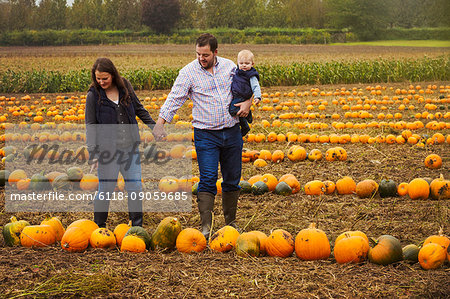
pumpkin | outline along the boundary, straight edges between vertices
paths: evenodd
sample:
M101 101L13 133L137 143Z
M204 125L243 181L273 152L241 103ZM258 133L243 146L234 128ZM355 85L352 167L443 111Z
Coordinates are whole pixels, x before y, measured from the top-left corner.
M441 168L442 164L442 159L439 155L435 154L429 154L425 159L424 163L427 168L433 169L437 169Z
M447 258L447 251L441 245L434 243L428 243L421 248L418 254L418 259L421 267L426 270L431 269L436 269L440 267L444 263Z
M321 230L316 228L316 223L311 223L309 227L300 231L297 235L295 239L295 250L297 257L303 260L315 260L326 259L330 256L331 252L330 243L325 233Z
M347 153L345 149L341 147L337 146L339 147L335 147L335 153L337 156L339 161L343 161L347 160Z
M439 199L450 199L450 181L445 179L444 178L442 174L441 173L440 177L433 180L430 185L430 194L431 198L436 200Z
M344 177L336 181L336 187L337 193L341 195L350 194L354 193L356 190L356 184L354 180L350 177L348 176L344 176Z
M56 240L57 241L61 241L63 234L64 236L65 229L58 217L50 217L52 218L47 218L40 223L42 225L50 225L53 229L55 234Z
M280 150L275 150L272 154L272 162L275 163L279 163L283 161L284 159L284 152Z
M99 228L95 230L91 233L90 240L90 245L94 248L114 248L116 245L116 240L115 236L113 232L106 228Z
M292 190L290 186L285 182L279 182L276 186L274 193L278 195L288 195L292 194Z
M85 250L88 246L89 244L89 236L82 228L78 227L74 226L76 227L68 227L63 236L61 240L61 245L62 249L63 249L70 252L81 252Z
M256 181L252 186L252 193L255 195L261 195L267 192L269 192L269 188L268 188L267 184L262 181Z
M351 236L350 234L345 234L345 237L335 244L334 251L334 255L336 262L340 264L347 263L359 263L365 261L367 258L368 252L370 248L369 244L367 240L360 236L355 235Z
M244 233L240 235L239 235L237 239L236 240L236 244L235 248L236 252L237 255L243 257L249 257L247 256L258 257L260 254L260 243L259 239L255 234L251 233Z
M250 177L248 181L250 185L252 185L258 181L260 181L262 179L262 175L254 175L256 176L252 176L251 179Z
M294 248L294 239L292 235L288 232L282 229L277 229L272 231L270 235L266 238L265 247L266 251L269 256L286 257L292 255Z
M93 231L99 228L97 224L93 221L86 219L81 219L73 222L67 227L67 231L70 228L75 227L79 227L88 235L88 241Z
M198 188L199 182L196 182L192 187L192 193L193 195L197 195L198 191Z
M93 174L84 174L80 182L80 188L85 191L93 191L97 190L99 182L99 180L97 176Z
M169 249L167 250L174 249L176 245L176 240L178 235L182 229L181 225L178 219L174 217L166 217L161 221L152 235L150 245L153 250L157 248L164 250Z
M329 195L334 193L335 189L335 183L331 181L327 180L323 182L325 187L325 194Z
M416 178L411 181L408 185L408 195L411 199L415 200L416 199L427 199L429 196L430 191L429 184L425 179L420 178Z
M403 259L403 254L401 245L398 239L390 235L382 235L376 240L371 241L376 245L370 249L368 255L369 261L376 264L385 265L398 262Z
M241 193L245 194L250 193L252 192L251 185L248 181L242 180L239 183L240 188L241 186Z
M158 186L159 190L166 193L177 192L179 189L178 180L174 177L164 177L159 181Z
M267 166L267 162L264 160L259 158L255 160L253 164L256 168L262 168L266 166Z
M178 235L176 241L176 247L179 252L191 254L190 253L200 252L204 250L207 246L207 242L205 237L199 230L192 228L184 228Z
M408 183L404 182L403 182L399 184L397 188L397 194L400 196L404 196L408 194Z
M260 246L259 251L261 256L266 254L266 247L267 235L260 231L250 231L249 233L253 234L258 237Z
M209 243L210 248L215 251L223 252L227 252L231 250L235 247L237 238L238 238L239 234L239 233L234 227L230 226L224 226L224 227L220 229L211 236Z
M119 248L121 247L121 243L125 235L131 227L131 222L130 220L128 224L123 223L116 226L113 232L115 236L117 244L119 247Z
M294 162L302 161L306 159L307 154L305 148L301 147L303 146L293 145L289 150L287 155L288 159Z
M321 151L318 149L312 149L308 154L307 156L308 160L313 161L319 161L321 160L323 156Z
M370 246L369 240L367 236L364 232L360 231L346 231L338 236L335 241L335 245L341 240L347 237L347 235L352 236L359 236L366 240L368 246Z
M47 178L50 183L51 184L55 178L63 174L64 173L62 173L58 171L53 171L46 174L46 176Z
M397 196L397 185L395 181L388 179L389 180L383 179L380 182L378 189L379 193L381 198L389 197L393 197Z
M138 237L143 240L147 249L150 248L151 237L149 233L143 228L139 226L132 226L126 233L123 239L122 240L121 248L122 248L124 239L128 236L134 236Z
M74 166L75 167L71 167L65 171L68 177L71 182L80 182L83 177L83 172L81 168Z
M10 220L12 221L3 226L3 230L2 231L3 237L7 246L12 246L19 245L20 243L20 234L24 228L25 227L31 225L25 220L19 220L14 216L12 216Z
M121 246L121 252L133 252L140 253L145 252L147 247L146 244L143 239L135 235L128 235L123 238Z
M18 181L22 179L26 179L27 177L27 175L24 170L20 169L15 169L17 170L12 171L8 177L8 182L10 186L14 186Z
M373 197L376 193L378 189L378 185L375 181L370 179L365 179L367 180L360 181L356 186L356 193L359 198L368 198Z
M35 191L39 191L46 190L50 189L50 183L47 177L45 176L41 173L42 174L34 174L31 178L30 186L29 186L31 190Z
M413 263L418 262L418 256L419 250L420 250L418 246L414 244L410 244L408 245L407 245L402 248L403 256L403 260L408 261L415 262Z
M335 148L330 148L326 151L325 156L325 160L328 161L335 161L339 160L338 153Z
M56 242L56 238L55 233L52 227L48 225L31 225L24 227L20 235L20 242L22 246L27 247L43 247L48 246Z
M16 188L21 191L23 190L27 190L29 188L31 181L30 177L25 179L20 179L20 180L16 182Z
M304 187L305 193L308 195L320 195L325 193L325 186L323 182L318 180L312 180L314 181L307 182Z
M69 190L72 186L72 184L67 174L62 174L58 176L52 181L52 187L55 191L58 190Z

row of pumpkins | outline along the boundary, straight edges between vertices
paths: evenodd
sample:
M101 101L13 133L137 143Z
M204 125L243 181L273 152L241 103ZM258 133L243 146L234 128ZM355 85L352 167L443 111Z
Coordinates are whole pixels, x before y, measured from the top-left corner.
M127 224L118 224L113 232L106 228L99 228L93 221L85 219L74 221L65 230L59 219L55 217L44 220L40 225L31 225L25 220L18 220L12 216L11 221L3 227L3 236L7 245L12 246L20 244L26 247L45 247L60 241L61 249L71 252L82 252L90 245L94 248L114 248L118 246L122 252L144 252L148 249L165 251L176 249L183 253L189 253L202 252L207 246L207 241L205 237L199 230L191 228L182 229L180 222L174 217L166 217L161 221L151 236L144 228ZM329 240L324 231L317 228L313 222L309 227L301 230L295 238L287 231L282 229L273 230L269 236L260 231L245 232L241 234L232 226L225 226L210 236L209 241L209 246L211 250L219 252L227 252L234 249L238 256L247 257L256 257L265 255L277 257L290 257L294 252L299 259L308 261L329 259L331 252L331 246ZM423 269L435 269L443 265L445 261L450 262L450 240L447 236L443 235L441 230L438 235L429 236L420 248L412 243L402 248L400 241L392 235L383 235L376 240L368 238L366 234L360 231L347 231L337 237L334 244L333 253L336 262L340 264L349 263L360 263L368 260L374 264L386 265L404 260L419 262Z
M439 178L434 179L426 178L415 178L408 183L404 182L397 184L393 179L383 179L378 183L371 179L366 179L356 183L351 176L345 176L335 182L328 180L324 181L318 180L313 180L306 183L303 188L306 195L320 195L324 194L328 195L336 193L340 195L355 194L360 198L369 198L379 194L382 198L408 195L412 199L442 199L440 200L450 199L450 181L441 175ZM286 174L278 179L273 174L265 174L252 176L248 181L240 181L241 192L246 193L251 193L255 195L261 195L270 192L281 195L288 195L297 193L302 189L299 182L293 174ZM197 182L193 188L193 193L196 193ZM220 191L220 183L217 183L218 191Z

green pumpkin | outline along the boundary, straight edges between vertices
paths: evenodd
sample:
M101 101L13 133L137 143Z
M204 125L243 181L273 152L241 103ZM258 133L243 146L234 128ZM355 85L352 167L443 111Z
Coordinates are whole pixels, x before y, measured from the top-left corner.
M178 235L182 229L181 225L177 218L173 217L166 217L160 222L155 231L152 235L150 245L151 249L153 250L157 249L166 250L174 249L176 245L176 240Z
M67 174L61 174L54 179L52 183L52 187L55 191L58 190L67 190L71 188L72 186L72 184Z
M267 184L261 181L256 181L252 186L252 193L255 195L261 195L269 191Z
M50 189L50 183L47 177L42 174L34 174L31 178L30 184L29 188L34 191L41 191Z
M253 257L258 257L260 254L260 243L259 239L255 234L251 233L242 233L237 239L235 248L237 256L246 257L252 256Z
M4 163L7 162L13 162L16 156L16 154L10 154L6 156L3 161Z
M252 191L252 187L249 182L244 180L239 182L239 186L241 187L241 193L251 193Z
M403 253L400 241L396 238L390 235L383 235L377 240L370 239L375 245L369 250L368 254L368 258L370 262L381 265L386 265L398 262L403 259Z
M5 184L8 180L10 173L10 171L6 170L0 170L0 186L3 187L5 186Z
M15 216L11 217L11 222L7 224L3 227L3 231L2 231L6 246L11 246L20 245L20 233L22 232L23 228L30 225L27 221L23 220L17 220Z
M416 262L418 262L418 255L420 250L419 247L414 244L409 244L402 248L403 255L403 259L407 261Z
M136 236L140 238L145 242L147 250L150 246L150 243L151 239L150 235L143 227L137 226L132 226L127 232L124 237L129 236L129 235Z
M197 195L198 191L198 186L199 182L196 182L192 187L192 193L193 195Z
M388 197L396 197L397 195L397 185L395 181L391 180L386 180L384 179L380 182L378 190L381 198Z
M287 183L283 181L283 182L278 183L274 191L275 194L280 195L288 195L292 194L292 189Z
M83 172L81 168L77 167L69 167L71 168L67 169L66 174L67 174L70 181L73 182L77 182L81 181L81 180L83 176Z
M5 156L12 155L10 154L15 154L16 152L16 147L12 146L7 146L3 147L3 149Z

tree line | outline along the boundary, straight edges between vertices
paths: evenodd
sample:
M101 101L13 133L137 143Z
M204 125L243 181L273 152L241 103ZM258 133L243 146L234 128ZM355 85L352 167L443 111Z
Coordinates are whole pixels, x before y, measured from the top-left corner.
M251 27L268 28L273 27L284 28L347 29L355 33L361 39L374 39L381 38L379 31L386 28L441 27L450 27L450 21L446 13L450 10L450 1L446 0L75 0L71 6L64 0L0 0L0 31L43 30L50 29L55 30L72 29L125 30L138 31L151 29L155 34L167 34L174 30L187 29L228 28L242 29Z

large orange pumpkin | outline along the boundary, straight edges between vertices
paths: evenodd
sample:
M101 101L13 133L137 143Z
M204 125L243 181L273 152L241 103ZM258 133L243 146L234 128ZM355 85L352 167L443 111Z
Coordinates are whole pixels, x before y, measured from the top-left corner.
M442 165L442 159L439 155L435 154L429 154L425 159L424 163L427 168L433 169L437 169L441 167Z
M365 179L367 180L360 181L356 186L355 192L359 198L367 198L371 197L375 195L378 189L378 185L375 181L370 179Z
M355 235L351 236L350 234L345 234L345 237L338 242L335 243L334 252L334 256L336 260L339 264L348 263L359 263L365 261L367 258L368 252L370 248L369 244L367 240L360 236Z
M99 228L97 224L94 221L86 219L80 219L71 223L67 228L67 231L69 228L78 227L80 228L88 235L88 241L93 231Z
M80 188L85 191L93 191L97 190L98 184L99 184L99 180L97 176L93 174L84 174L80 182Z
M436 200L439 199L445 200L446 199L450 199L450 181L445 179L444 178L442 174L441 173L440 177L433 180L430 185L430 194L431 198Z
M123 238L121 246L121 252L132 252L141 253L146 251L146 245L143 239L137 236L133 235L128 235Z
M297 235L295 239L295 250L297 257L303 260L315 260L326 259L330 256L331 252L330 243L324 231L317 229L315 223L311 223L309 227L300 231Z
M418 255L418 259L420 264L422 268L427 270L430 269L436 269L440 267L445 261L447 257L447 253L445 249L441 245L434 243L428 243L421 248Z
M314 181L307 182L304 187L305 193L308 195L320 195L325 193L325 186L323 182L318 180L312 180Z
M178 235L176 241L176 247L179 252L188 253L192 253L199 252L203 251L206 247L207 243L205 236L198 230L193 228L184 228Z
M427 181L421 178L414 178L408 185L408 194L410 198L414 200L417 199L427 199L429 196L430 190L429 185Z
M213 250L221 252L226 252L231 250L235 247L237 238L238 238L239 234L239 233L234 227L230 226L225 226L219 230L212 235L210 240L209 243L210 248Z
M56 238L54 229L49 225L33 225L24 227L20 234L20 241L22 246L27 247L43 247L48 246L56 242Z
M94 248L114 248L116 245L116 240L115 236L113 232L106 228L99 228L95 230L91 233L90 240L90 245Z
M90 237L82 228L78 227L75 226L70 228L68 227L61 240L61 245L62 249L63 249L70 252L81 252L85 250L88 246L89 244L89 237Z
M114 230L113 232L115 236L117 244L120 248L123 239L125 235L131 227L131 219L128 224L122 223L117 225Z
M288 232L282 229L276 229L270 234L266 240L265 246L266 251L269 256L288 257L293 253L294 249L294 239L292 235Z
M65 229L58 217L50 217L52 218L47 218L41 222L41 225L49 225L53 228L55 233L56 241L61 241L63 234L64 236L65 230Z
M336 187L338 194L342 195L349 194L353 194L356 190L356 184L354 180L350 177L349 176L345 176L337 181L336 182Z

